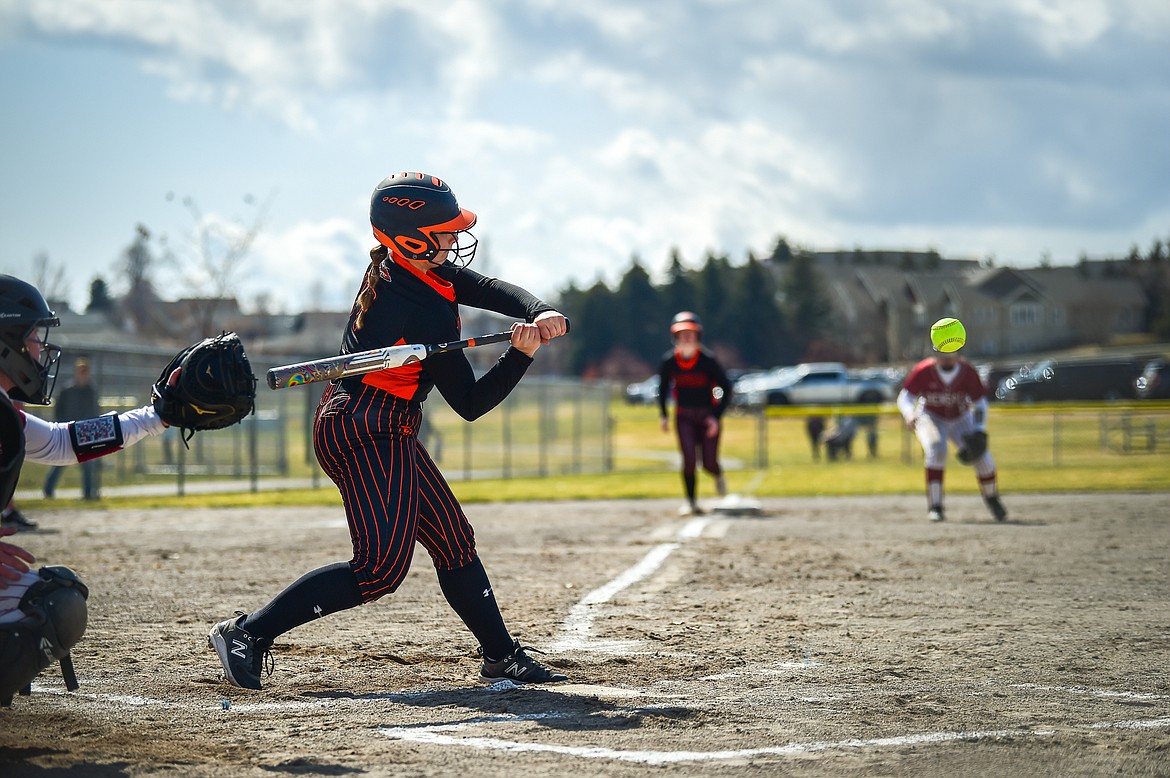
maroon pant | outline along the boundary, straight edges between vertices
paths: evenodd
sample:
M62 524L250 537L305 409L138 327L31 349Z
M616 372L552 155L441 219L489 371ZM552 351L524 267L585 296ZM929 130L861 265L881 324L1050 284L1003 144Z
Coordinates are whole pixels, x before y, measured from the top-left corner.
M677 408L675 418L675 425L683 459L683 474L689 476L695 474L697 463L697 453L701 449L703 468L713 475L720 475L721 469L718 459L719 434L713 437L707 436L707 420L713 416L710 410L702 408Z
M429 553L437 569L462 568L476 557L474 532L451 489L417 436L422 417L421 409L376 388L366 386L352 395L334 385L327 389L317 409L313 439L316 458L341 493L354 551L350 564L358 580L363 602L370 602L396 590L408 572L417 540Z

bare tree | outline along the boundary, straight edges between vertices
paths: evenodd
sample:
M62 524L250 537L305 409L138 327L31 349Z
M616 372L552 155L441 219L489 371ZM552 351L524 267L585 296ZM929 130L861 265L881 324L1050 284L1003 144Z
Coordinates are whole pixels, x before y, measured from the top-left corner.
M206 216L192 196L184 196L181 202L193 219L193 230L190 242L179 249L168 246L167 257L176 267L183 285L190 295L195 328L199 337L207 337L220 332L219 315L229 304L237 281L249 253L261 230L275 197L275 190L261 204L250 194L243 196L243 202L253 209L250 219L237 218L230 222ZM167 194L167 200L174 199L174 194Z
M126 280L127 292L123 299L121 308L139 332L148 332L153 330L155 323L155 305L157 298L152 280L153 273L158 264L158 258L150 246L151 234L146 226L138 223L134 240L123 252L117 266L118 273Z
M32 261L33 271L33 283L48 301L66 301L70 292L67 269L64 265L56 263L49 257L48 252L37 252Z

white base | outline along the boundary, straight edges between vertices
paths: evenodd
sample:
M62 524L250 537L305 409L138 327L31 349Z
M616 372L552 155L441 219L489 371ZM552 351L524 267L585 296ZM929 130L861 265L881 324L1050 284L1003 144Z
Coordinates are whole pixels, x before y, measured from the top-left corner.
M762 512L762 506L760 502L753 498L735 494L728 494L711 505L711 510L717 513L732 515L756 515Z

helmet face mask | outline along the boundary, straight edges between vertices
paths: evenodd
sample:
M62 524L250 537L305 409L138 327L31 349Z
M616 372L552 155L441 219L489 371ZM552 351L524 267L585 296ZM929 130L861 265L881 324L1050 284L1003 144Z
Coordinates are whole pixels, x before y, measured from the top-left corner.
M377 240L395 255L409 260L466 266L474 257L478 242L469 231L477 219L475 214L460 207L449 186L436 177L416 172L393 174L378 184L371 197L370 216L372 229Z
M0 275L0 369L13 385L7 392L12 400L29 404L44 405L49 403L55 385L61 350L48 341L48 329L59 325L59 320L49 308L41 293L32 285L11 276Z
M478 245L478 241L468 229L455 232L438 232L433 235L436 243L441 247L437 256L431 261L435 264L450 264L465 268L474 259Z

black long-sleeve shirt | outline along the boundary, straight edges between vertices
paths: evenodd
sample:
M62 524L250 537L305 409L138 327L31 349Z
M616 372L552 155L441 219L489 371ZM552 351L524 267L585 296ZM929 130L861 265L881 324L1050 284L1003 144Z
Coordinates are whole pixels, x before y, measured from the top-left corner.
M673 349L664 355L659 370L659 404L661 416L667 416L667 392L672 392L677 409L709 409L715 417L720 418L732 400L732 385L721 365L709 352L701 348L691 360L685 360ZM716 387L722 388L722 395L717 401L713 393Z
M423 275L388 258L380 267L380 279L360 329L355 326L359 310L356 302L343 338L341 354L349 354L394 345L420 343L433 344L450 342L461 339L460 303L530 322L540 313L554 309L518 286L451 265L440 266ZM510 347L490 370L477 381L463 351L435 354L421 362L341 380L344 388L354 391L360 383L373 385L403 399L421 404L435 386L452 408L464 418L472 421L498 405L518 382L533 360L522 352Z

